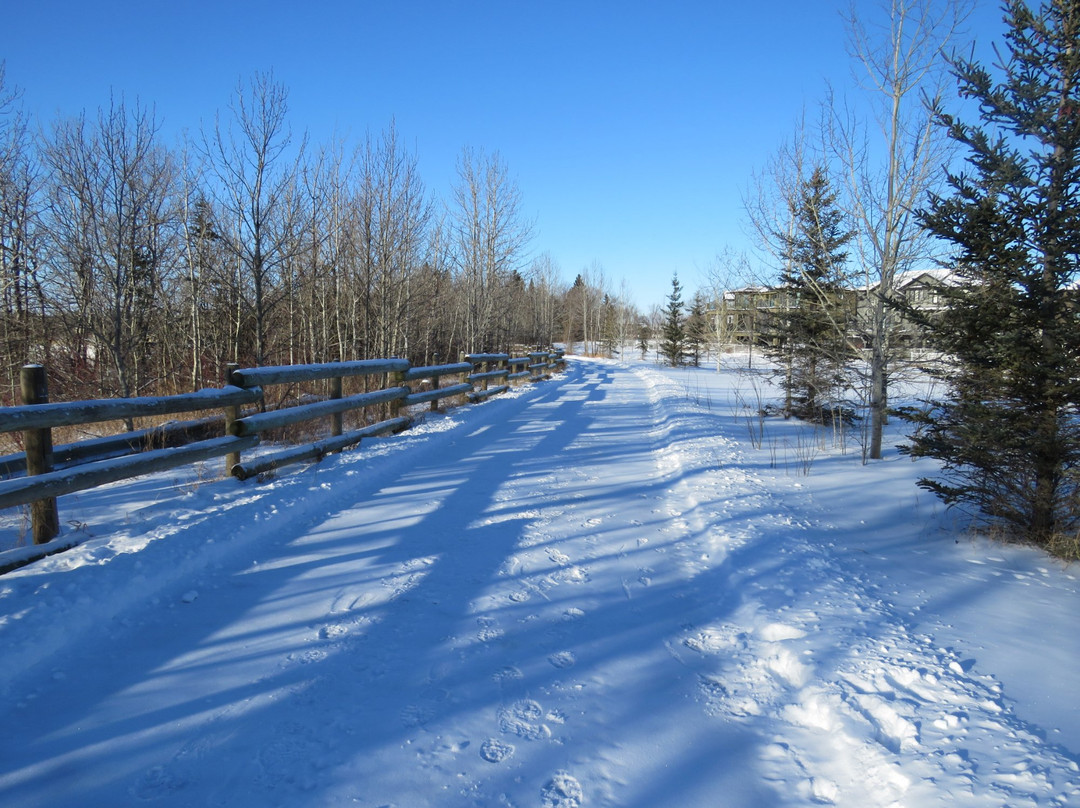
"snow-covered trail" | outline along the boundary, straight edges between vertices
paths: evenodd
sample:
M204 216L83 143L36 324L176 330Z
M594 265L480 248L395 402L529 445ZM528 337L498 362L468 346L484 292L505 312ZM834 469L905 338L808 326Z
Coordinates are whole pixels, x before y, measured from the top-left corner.
M13 574L0 595L23 604L31 587L41 602L0 622L0 636L25 667L9 667L0 741L0 804L24 806L207 805L252 806L710 806L1067 805L1080 799L1077 764L1013 715L998 683L917 631L852 557L821 538L812 505L772 492L740 456L733 424L697 407L664 374L614 363L575 361L565 379L478 407L466 418L398 450L335 459L272 484L272 498L255 485L231 487L216 511L182 514L183 525L151 525L165 537L127 555L117 542L85 546L100 564ZM49 603L81 612L79 637L48 631ZM34 656L32 628L42 631L46 648Z

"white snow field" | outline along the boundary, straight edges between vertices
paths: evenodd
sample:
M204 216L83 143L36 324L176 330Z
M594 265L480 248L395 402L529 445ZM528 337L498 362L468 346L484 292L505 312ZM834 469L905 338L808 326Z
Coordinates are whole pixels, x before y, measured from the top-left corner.
M769 419L758 441L752 410L767 381L753 372L661 370L650 365L573 358L566 375L475 406L433 416L413 430L259 484L177 471L61 499L61 521L87 539L80 547L0 577L0 805L10 808L120 806L505 806L654 808L658 806L1080 806L1080 585L1076 569L1031 549L973 540L913 481L929 468L896 455L863 467L857 445L841 452L805 425ZM6 513L4 541L15 543L19 514Z

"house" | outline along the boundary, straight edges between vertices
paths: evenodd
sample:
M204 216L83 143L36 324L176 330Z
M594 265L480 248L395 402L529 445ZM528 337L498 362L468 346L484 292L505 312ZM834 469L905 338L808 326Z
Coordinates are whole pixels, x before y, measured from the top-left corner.
M932 316L936 312L943 310L946 304L941 291L943 287L955 285L960 279L954 270L945 268L910 271L898 274L894 280L895 294L916 311ZM890 311L887 316L896 318L895 326L891 331L893 344L897 347L909 350L918 350L925 347L925 338L921 328L895 311ZM876 297L881 284L875 284L864 289L859 298L859 323L870 323L870 308Z
M717 319L715 331L725 343L736 345L764 345L774 339L769 324L786 311L796 309L800 304L799 290L787 287L749 286L724 292L719 309L710 312ZM842 290L840 304L847 313L847 320L852 318L856 310L856 292L852 290Z
M713 319L714 332L723 343L731 345L763 345L769 341L768 320L785 310L799 306L799 297L793 289L752 285L724 292L718 305L708 312ZM896 277L895 291L914 308L924 312L943 310L945 303L940 291L942 287L957 282L956 272L946 269L928 269L902 273ZM848 313L849 337L853 345L866 345L866 325L870 322L871 306L877 292L878 284L858 289L843 290L844 306ZM899 319L894 333L895 344L908 350L922 348L925 342L918 326L904 319L894 310L887 315Z
M759 286L748 286L724 292L719 310L712 313L716 318L716 333L723 336L723 342L734 345L754 345L760 343L767 318L776 311L791 307L794 303L792 296L782 289Z

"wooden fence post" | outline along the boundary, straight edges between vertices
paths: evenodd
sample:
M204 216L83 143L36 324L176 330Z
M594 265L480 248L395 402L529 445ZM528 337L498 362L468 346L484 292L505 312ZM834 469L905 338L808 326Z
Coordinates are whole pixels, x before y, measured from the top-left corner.
M225 418L225 435L233 435L233 425L240 417L240 409L239 405L229 406L224 408ZM225 475L230 477L233 467L240 464L241 461L240 452L233 452L225 455ZM239 369L238 363L227 363L226 368L224 382L227 386L233 384L232 376L234 371Z
M440 375L434 375L430 380L433 389L438 389L440 385ZM432 412L437 412L439 407L439 402L437 397L430 402L429 409ZM436 367L440 364L440 355L436 352L433 356L433 362Z
M343 392L343 378L339 376L330 378L330 386L329 399L334 400L342 398ZM343 434L343 413L334 413L331 417L331 436L339 436Z
M24 430L23 436L27 475L39 475L52 471L52 442L51 429ZM59 535L59 521L55 496L31 502L30 508L33 540L34 544L44 544ZM45 367L35 364L24 365L21 371L21 393L23 403L28 405L48 403L47 379Z
M463 371L460 375L459 383L468 383L472 368L470 368ZM459 351L458 359L459 363L465 363L467 354L463 351ZM464 403L468 402L468 394L464 394L459 398L460 402Z
M394 387L400 387L405 385L404 371L395 371L387 375L387 388ZM401 399L395 399L389 403L389 417L394 418L399 417L402 404Z

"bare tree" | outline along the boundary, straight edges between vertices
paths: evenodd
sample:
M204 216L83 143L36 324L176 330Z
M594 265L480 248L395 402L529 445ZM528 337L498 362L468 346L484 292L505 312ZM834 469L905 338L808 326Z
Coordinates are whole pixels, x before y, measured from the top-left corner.
M40 174L33 156L27 119L18 106L20 95L16 88L7 88L5 64L0 60L0 322L2 326L2 360L8 371L8 395L13 398L18 388L18 367L28 361L44 361L47 347L42 337L44 330L44 298L38 273L40 229L39 206Z
M416 157L403 149L398 137L395 124L393 120L377 142L368 139L361 161L361 180L366 196L361 261L364 265L369 298L370 348L378 356L407 355L409 351L407 325L413 300L413 281L423 259L425 233L431 214L431 207L417 169Z
M560 272L557 264L548 252L544 252L533 261L529 274L534 284L534 293L530 299L531 317L533 336L532 342L538 347L550 347L554 342L557 331L558 309L556 302L559 293L560 281Z
M217 120L213 132L203 134L203 147L214 183L213 193L218 206L229 220L221 229L221 236L246 273L251 285L255 364L264 364L268 354L268 319L271 312L289 291L281 281L286 262L304 243L294 235L300 213L295 181L305 144L303 139L294 152L291 133L287 125L288 95L286 88L269 73L257 73L247 85L239 82L233 102L228 106L232 116L227 128Z
M705 295L708 303L705 330L707 345L714 355L716 370L721 371L723 352L731 348L739 325L736 319L739 315L732 309L733 297L736 290L750 283L752 276L749 259L745 253L738 253L728 246L717 255L706 270L706 284ZM746 349L753 353L752 338Z
M928 192L942 181L948 146L943 130L934 125L931 109L942 99L948 81L945 49L951 46L972 5L972 0L880 0L876 16L864 17L853 2L846 18L849 50L859 85L875 113L872 123L852 113L831 92L827 104L832 116L828 139L846 175L851 216L857 227L856 251L865 271L865 286L873 295L862 327L869 347L869 392L870 432L866 454L871 459L880 459L888 402L888 380L894 347L890 340L896 323L890 305L898 275L930 257L926 233L916 224L915 213Z
M150 369L163 350L164 323L158 318L170 273L175 270L176 221L172 207L177 171L171 155L157 141L158 124L153 111L136 104L129 109L122 99L114 101L89 124L84 116L57 123L43 155L50 172L49 197L49 228L59 309L76 341L71 345L76 363L93 364L98 372L101 392L129 396L137 393L157 375ZM109 360L110 372L98 360L102 355Z
M593 355L600 353L598 345L602 335L602 302L607 294L604 268L598 260L594 260L581 274L583 285L577 301L580 309L583 339L583 355Z
M521 210L521 191L509 175L507 167L497 152L490 155L465 147L458 161L458 181L452 192L451 214L454 228L456 273L461 296L465 346L471 351L494 349L495 321L498 311L495 293L499 281L523 265L525 248L531 239L533 227Z
M789 278L800 273L788 248L798 229L797 213L805 184L815 164L820 162L821 150L808 143L807 126L804 113L800 118L789 141L783 142L764 170L753 177L753 190L744 199L744 206L767 261L777 267L773 278L761 279L762 286L775 287L777 278ZM777 311L759 312L756 302L751 299L748 314L754 335L761 334L763 342L775 341L775 337L766 334L769 326L777 321ZM788 352L774 353L773 357L779 359L783 367L785 389L790 391L794 357ZM786 307L789 296L781 289L775 300ZM747 362L752 361L752 348ZM788 402L785 411L791 410Z
M813 147L808 141L808 129L804 113L795 124L791 137L780 145L765 167L752 174L750 186L743 196L743 206L754 234L758 240L758 245L767 261L772 262L780 260L780 271L787 268L784 260L786 239L793 233L795 224L792 208L793 202L798 199L802 186L815 159Z
M632 350L637 334L637 329L642 317L633 302L632 293L625 278L620 281L619 292L614 300L615 310L615 340L620 352Z

